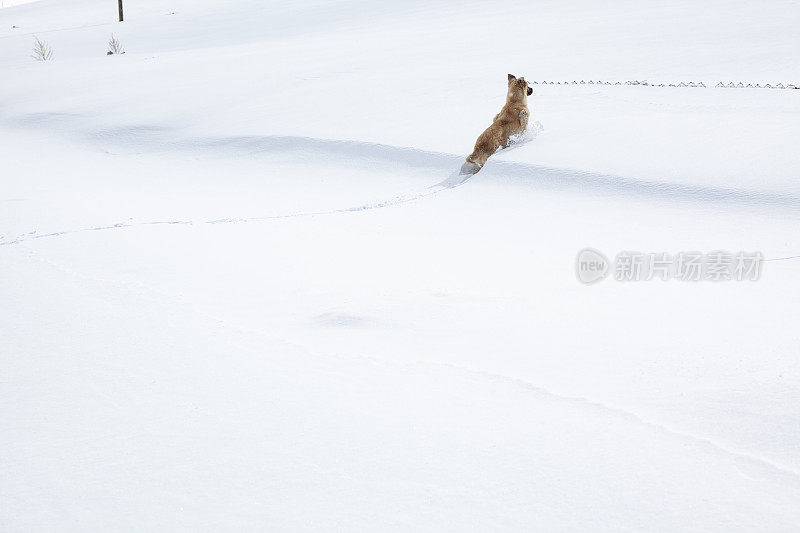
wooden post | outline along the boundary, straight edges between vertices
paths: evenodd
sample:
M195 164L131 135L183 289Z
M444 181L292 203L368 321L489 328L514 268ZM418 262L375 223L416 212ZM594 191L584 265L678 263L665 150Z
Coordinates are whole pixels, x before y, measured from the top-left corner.
M119 21L122 22L124 20L123 13L123 0L118 0L119 17Z

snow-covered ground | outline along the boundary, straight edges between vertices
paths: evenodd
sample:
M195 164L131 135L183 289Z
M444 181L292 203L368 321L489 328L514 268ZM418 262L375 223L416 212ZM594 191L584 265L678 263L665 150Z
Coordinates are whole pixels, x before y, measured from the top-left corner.
M163 0L127 1L122 24L112 0L44 0L0 11L0 531L623 531L794 531L800 519L800 258L800 112L800 90L713 88L717 82L800 83L800 2L539 1L535 2ZM767 260L757 282L604 281L588 287L576 279L574 257L585 246L605 252L760 251ZM453 175L503 101L507 72L538 81L529 103L542 132L492 157L482 171L462 184ZM544 80L702 82L707 88L540 84ZM32 61L34 35L53 46L52 62ZM126 55L105 56L111 33L121 40Z
M32 2L38 0L0 0L0 8L10 7Z

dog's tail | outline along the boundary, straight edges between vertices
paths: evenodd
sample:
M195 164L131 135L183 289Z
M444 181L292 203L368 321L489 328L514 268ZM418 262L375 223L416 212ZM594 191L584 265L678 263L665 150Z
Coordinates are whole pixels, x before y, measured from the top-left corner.
M462 166L460 170L459 175L472 175L477 173L481 168L477 165L467 160Z
M474 153L466 158L466 162L462 165L460 174L474 174L481 170L482 166L485 164L486 158L481 158L477 153L473 152Z

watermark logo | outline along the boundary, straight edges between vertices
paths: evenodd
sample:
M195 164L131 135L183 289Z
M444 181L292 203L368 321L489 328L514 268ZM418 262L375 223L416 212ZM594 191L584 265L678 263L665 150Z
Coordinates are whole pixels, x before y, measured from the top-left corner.
M578 253L576 260L576 273L579 280L585 284L591 284L603 279L608 275L610 268L609 260L600 252L591 248L585 248Z
M664 253L645 253L629 251L618 252L612 263L600 252L591 248L585 248L578 253L576 260L576 275L583 284L591 284L606 278L610 273L616 281L650 281L654 279L665 281L672 279L683 281L757 281L760 277L764 259L761 252L740 252L732 253L718 250L706 253L694 251L674 254Z

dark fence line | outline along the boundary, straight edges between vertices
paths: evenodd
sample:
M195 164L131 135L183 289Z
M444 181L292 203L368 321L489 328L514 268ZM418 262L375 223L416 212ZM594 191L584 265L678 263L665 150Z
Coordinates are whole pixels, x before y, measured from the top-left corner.
M545 81L540 82L532 81L531 85L615 85L620 86L624 85L633 86L664 87L679 87L702 88L709 87L702 82L660 83L650 83L646 81L632 80L634 81L595 81L591 80L587 81L583 80L579 81ZM726 83L720 82L713 86L716 88L748 88L771 89L800 89L800 85L779 83L775 85L769 84L755 84L739 82L738 83L732 82Z

